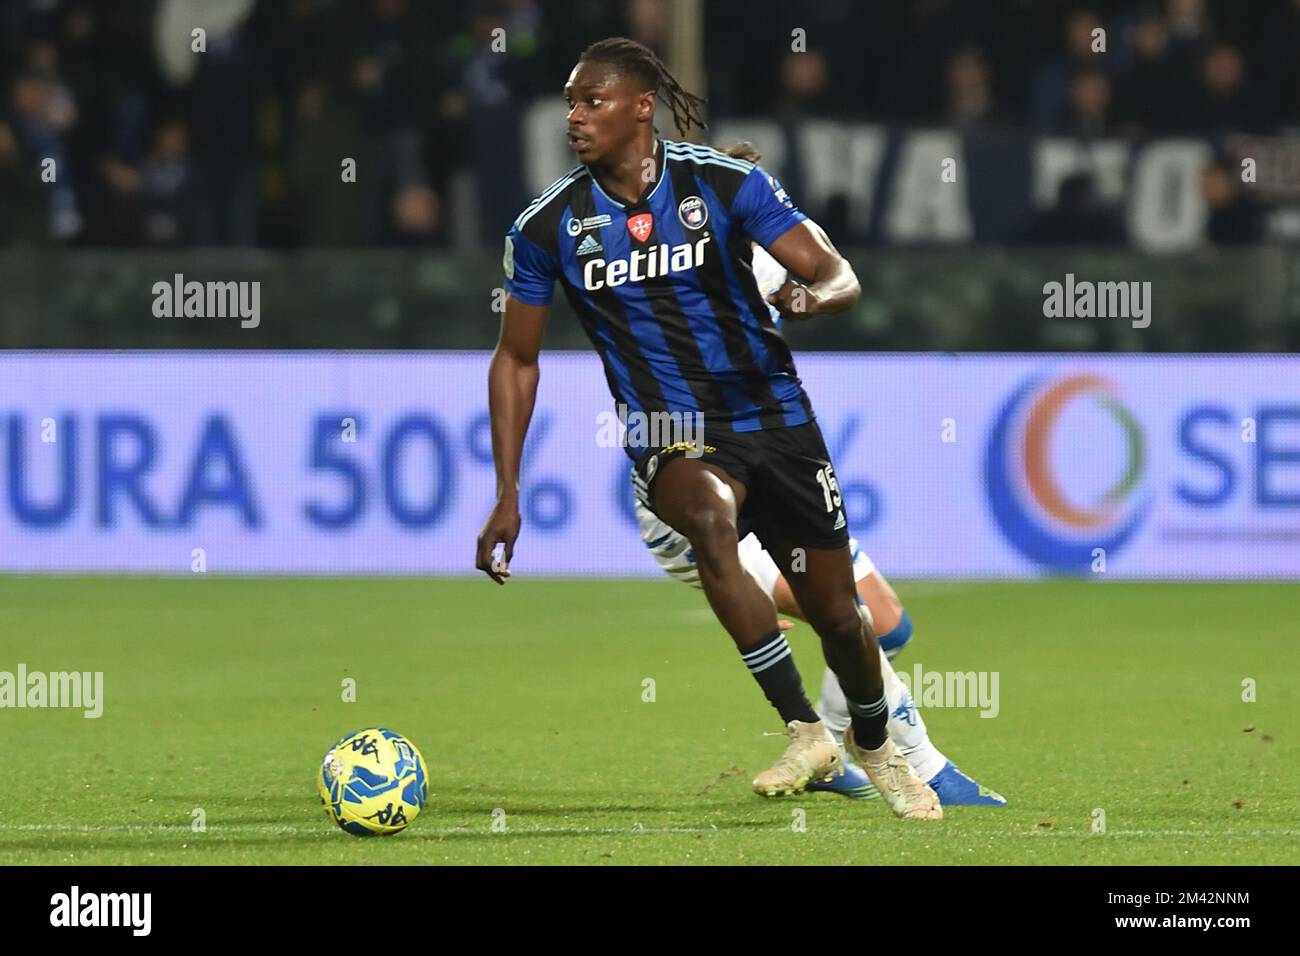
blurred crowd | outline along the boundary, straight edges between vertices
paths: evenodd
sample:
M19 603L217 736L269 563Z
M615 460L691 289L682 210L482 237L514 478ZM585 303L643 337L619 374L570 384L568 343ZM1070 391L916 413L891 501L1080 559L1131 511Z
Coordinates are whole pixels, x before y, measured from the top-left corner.
M529 198L522 171L521 117L537 97L556 95L583 45L607 35L628 35L665 54L672 24L669 0L0 0L0 241L112 246L222 245L450 245L458 217L477 217L494 238ZM1181 0L1082 3L1046 0L909 0L903 4L827 0L815 5L771 0L705 0L704 54L711 114L1005 127L1079 137L1191 134L1216 140L1231 132L1286 132L1300 114L1300 0ZM1076 235L1083 218L1095 241L1110 241L1118 228L1112 212L1092 214L1091 183L1074 179L1061 187L1061 208L1037 225L1044 243ZM1205 175L1213 239L1251 241L1259 229L1222 162ZM356 160L357 183L342 187L337 157ZM206 29L204 53L191 54L191 29ZM509 38L504 55L491 49L497 27ZM806 52L790 51L795 29L805 30Z
M761 111L772 106L801 113L824 112L965 127L980 124L1013 124L1044 133L1079 136L1188 134L1214 136L1231 130L1263 132L1294 125L1300 100L1300 4L1294 0L1180 0L1074 3L1033 0L916 0L903 4L862 4L833 0L800 11L797 21L808 27L811 57L781 51L782 34L758 31L743 44L724 48L734 61L711 82L710 95L725 97L731 110ZM782 63L779 72L748 60L751 43Z

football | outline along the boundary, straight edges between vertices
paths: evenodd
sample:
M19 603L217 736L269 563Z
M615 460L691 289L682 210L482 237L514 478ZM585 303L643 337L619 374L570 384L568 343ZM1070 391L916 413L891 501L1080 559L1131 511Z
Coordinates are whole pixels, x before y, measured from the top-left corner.
M405 829L419 814L427 799L427 780L423 758L417 747L401 734L382 728L370 728L349 733L332 746L322 761L318 782L320 796L326 815L346 832L358 836L393 835Z

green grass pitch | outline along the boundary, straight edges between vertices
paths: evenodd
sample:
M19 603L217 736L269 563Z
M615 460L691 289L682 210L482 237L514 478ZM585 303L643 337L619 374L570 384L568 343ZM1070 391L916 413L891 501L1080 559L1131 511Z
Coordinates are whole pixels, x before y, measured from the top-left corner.
M851 801L826 793L763 801L747 785L782 749L777 721L699 593L668 581L546 581L311 579L57 579L0 577L0 669L104 671L105 706L99 720L69 710L0 709L9 771L0 777L0 863L401 864L650 864L711 863L1255 864L1300 862L1300 592L1295 583L895 582L916 624L916 637L896 667L999 672L1000 712L991 720L957 708L924 710L933 740L968 773L1009 797L1008 809L953 808L941 823L897 821L879 801ZM407 831L390 839L356 839L331 826L317 803L315 773L328 746L347 731L374 724L398 729L419 744L429 764L431 803ZM801 624L789 636L813 697L823 669L814 634ZM342 701L342 681L356 680L356 702ZM1244 679L1256 681L1256 702L1242 701ZM206 832L191 829L196 808L206 816ZM646 678L654 680L655 701L642 701ZM1105 832L1094 832L1095 810L1105 813Z

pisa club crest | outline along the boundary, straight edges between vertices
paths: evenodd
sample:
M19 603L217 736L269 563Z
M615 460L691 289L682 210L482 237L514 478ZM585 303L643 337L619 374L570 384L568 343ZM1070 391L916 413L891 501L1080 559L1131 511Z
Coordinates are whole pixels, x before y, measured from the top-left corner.
M628 231L639 241L644 243L650 234L653 227L653 218L651 213L642 213L628 218L627 223Z
M1149 510L1150 496L1142 489L1146 460L1145 441L1141 426L1122 402L1115 384L1095 374L1075 374L1060 378L1036 377L1021 384L1001 406L991 430L985 454L984 481L990 511L1004 536L1020 553L1048 570L1088 574L1100 548L1109 560L1131 540Z

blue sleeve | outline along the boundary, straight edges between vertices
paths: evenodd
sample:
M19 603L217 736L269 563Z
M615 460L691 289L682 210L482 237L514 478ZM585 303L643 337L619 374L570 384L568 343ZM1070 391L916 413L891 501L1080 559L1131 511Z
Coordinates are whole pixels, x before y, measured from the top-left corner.
M755 166L746 176L734 198L731 211L733 220L739 222L747 235L754 241L765 248L790 229L807 218L792 202L778 181L760 167Z
M505 239L503 266L506 279L505 287L512 297L531 305L546 305L551 302L554 283L558 275L558 269L554 259L513 225Z

